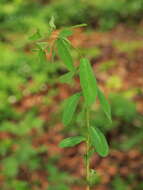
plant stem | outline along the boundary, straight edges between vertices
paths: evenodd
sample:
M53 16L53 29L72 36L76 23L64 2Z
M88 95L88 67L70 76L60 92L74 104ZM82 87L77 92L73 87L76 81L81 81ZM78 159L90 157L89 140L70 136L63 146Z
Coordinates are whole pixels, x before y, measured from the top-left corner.
M90 148L89 135L89 126L90 128L89 119L89 110L87 107L86 114L86 119L87 133L86 149L86 177L87 183L88 183L89 179L90 175L90 163L89 152ZM90 188L89 184L88 184L87 185L86 190L90 190Z

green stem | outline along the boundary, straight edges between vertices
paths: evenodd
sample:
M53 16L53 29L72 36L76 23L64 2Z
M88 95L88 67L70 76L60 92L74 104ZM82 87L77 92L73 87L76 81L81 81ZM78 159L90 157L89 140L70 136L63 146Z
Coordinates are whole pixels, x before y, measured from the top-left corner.
M87 183L88 183L89 179L90 175L90 163L89 152L90 148L89 135L89 126L90 128L89 119L89 110L87 107L86 114L86 119L87 133L86 149L86 177ZM86 190L90 190L90 188L89 184L88 184L87 185Z

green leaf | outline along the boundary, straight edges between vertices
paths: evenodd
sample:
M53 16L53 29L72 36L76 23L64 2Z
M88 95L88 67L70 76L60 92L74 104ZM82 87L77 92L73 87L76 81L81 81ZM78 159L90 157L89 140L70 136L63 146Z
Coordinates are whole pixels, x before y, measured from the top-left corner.
M49 22L49 26L50 26L52 30L55 29L56 29L55 20L54 16L52 16Z
M64 148L68 147L72 147L80 143L81 142L85 141L87 139L85 137L81 136L78 136L74 137L70 137L63 140L59 143L59 147Z
M57 47L58 51L59 58L60 57L63 61L65 65L66 65L68 69L73 71L74 70L73 61L70 53L68 49L66 44L65 43L63 39L58 39L56 42Z
M38 40L42 37L38 28L37 30L33 35L29 37L29 40Z
M39 55L38 53L39 57L40 64L42 64L46 63L46 54L44 50L40 49L39 50Z
M65 103L63 115L63 119L62 120L65 126L67 126L71 121L75 112L78 102L80 98L81 93L77 93L73 95L67 99Z
M61 83L71 83L72 79L73 75L74 77L74 72L69 72L65 74L60 77L59 80Z
M60 32L59 37L65 38L71 36L73 33L73 31L68 29L64 29Z
M97 128L90 127L89 131L91 144L94 146L98 154L103 157L107 156L109 152L109 149L108 144L104 135L101 131Z
M95 101L97 94L97 84L96 79L93 72L92 68L88 60L89 59L83 58L82 57L79 69L80 81L81 86L85 100L86 105L89 106Z
M112 121L111 116L111 109L109 104L101 90L98 88L98 97L102 108L107 117L110 121Z

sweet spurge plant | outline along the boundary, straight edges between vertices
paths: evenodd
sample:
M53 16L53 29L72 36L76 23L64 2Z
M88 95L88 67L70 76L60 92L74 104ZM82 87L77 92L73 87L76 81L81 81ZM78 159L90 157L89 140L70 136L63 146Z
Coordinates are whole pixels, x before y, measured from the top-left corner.
M98 97L101 106L105 114L111 123L111 112L110 107L104 95L100 89L97 83L96 78L93 71L89 60L85 57L81 56L79 60L80 64L76 66L75 65L70 52L72 48L76 50L72 45L68 39L73 33L74 28L86 26L85 24L78 25L60 30L56 36L54 31L56 27L54 23L54 17L52 17L49 23L49 30L48 34L49 44L47 42L43 42L39 29L34 35L29 38L32 40L40 40L36 43L37 45L37 51L39 52L40 62L46 62L46 55L48 52L52 52L52 62L56 53L64 64L68 71L68 72L60 77L60 81L65 83L69 83L75 76L79 76L81 89L80 91L72 95L67 99L65 101L62 120L64 126L68 126L75 117L75 115L79 102L82 102L83 115L84 129L84 133L77 136L70 137L63 140L59 143L60 148L64 148L73 147L82 142L84 142L86 147L86 151L84 156L85 160L86 176L86 183L87 185L86 190L91 190L95 182L95 178L96 174L94 170L90 168L90 160L92 155L96 152L102 157L106 157L109 153L109 149L107 141L104 135L100 129L90 124L90 115L92 108L93 104L95 104Z

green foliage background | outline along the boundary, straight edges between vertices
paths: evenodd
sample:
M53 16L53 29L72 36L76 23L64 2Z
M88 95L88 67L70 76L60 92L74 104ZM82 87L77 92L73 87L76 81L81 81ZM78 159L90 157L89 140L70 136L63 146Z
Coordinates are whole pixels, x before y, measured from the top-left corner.
M39 116L39 110L38 106L34 106L26 112L19 112L15 105L27 96L43 92L46 88L47 84L54 85L60 72L65 72L64 67L61 68L61 62L56 60L55 64L41 63L35 52L31 52L34 46L27 38L38 28L43 34L48 33L48 25L51 15L54 15L56 19L56 24L58 28L81 23L87 23L89 31L95 29L100 30L107 30L111 29L121 22L128 26L133 25L138 25L142 19L143 5L143 0L122 0L118 1L112 0L63 0L59 1L33 0L1 0L0 3L0 133L8 132L11 138L5 138L0 140L0 155L1 165L3 165L1 175L4 176L5 182L0 189L7 190L29 190L33 186L40 187L38 180L33 184L25 180L18 178L20 171L24 168L29 169L29 173L42 169L49 172L47 179L52 184L47 190L69 190L69 184L74 183L74 179L66 172L61 172L54 166L58 159L59 155L55 158L51 158L47 163L40 154L46 154L48 150L45 146L33 147L33 140L35 136L30 134L32 130L36 130L36 136L39 136L48 130L48 125L57 123L51 119L51 122L47 124ZM92 118L91 122L98 127L101 127L104 132L109 133L116 130L126 134L126 141L116 142L116 138L111 140L111 147L119 150L126 151L136 147L142 151L141 143L143 135L142 125L143 127L143 117L137 112L135 103L123 93L119 93L113 92L109 97L111 104L113 119L113 124L109 124L103 114L102 110L96 111L92 113ZM52 88L45 96L43 104L50 106L53 102L53 98L58 92L56 88ZM83 54L87 53L90 59L101 54L100 49L96 48L79 49ZM113 182L114 188L118 190L122 189L126 189L127 184L118 175ZM105 71L114 65L114 61L103 64L101 70ZM118 78L115 85L115 78L111 78L107 85L109 88L118 85ZM78 119L72 123L81 126L81 122L80 113ZM71 129L68 128L68 132L65 129L65 133L75 133L75 128ZM119 44L120 49L122 46L127 50L126 44ZM78 56L73 53L73 58ZM138 88L136 93L140 93Z

